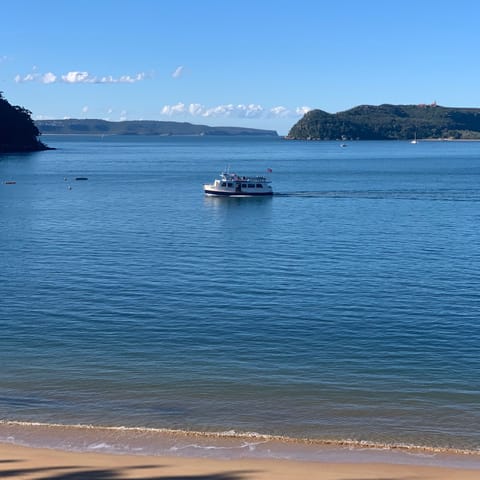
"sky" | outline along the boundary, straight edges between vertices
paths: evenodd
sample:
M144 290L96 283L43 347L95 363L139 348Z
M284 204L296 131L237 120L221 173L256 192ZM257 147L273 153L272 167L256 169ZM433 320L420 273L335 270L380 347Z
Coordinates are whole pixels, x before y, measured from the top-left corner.
M0 90L9 102L30 109L33 119L99 118L112 121L131 120L165 120L217 126L239 126L275 130L282 136L310 109L320 109L334 114L359 105L436 103L454 107L480 107L480 2L468 0L405 0L398 2L387 0L168 0L3 0L0 4Z

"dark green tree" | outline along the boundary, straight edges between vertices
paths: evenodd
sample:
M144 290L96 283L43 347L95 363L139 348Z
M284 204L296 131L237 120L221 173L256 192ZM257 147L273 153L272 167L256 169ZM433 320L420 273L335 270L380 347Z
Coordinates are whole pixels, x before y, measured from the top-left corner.
M12 106L4 97L2 92L0 92L0 153L19 152L29 152L50 149L45 144L38 139L40 133L33 121L29 110L19 106Z

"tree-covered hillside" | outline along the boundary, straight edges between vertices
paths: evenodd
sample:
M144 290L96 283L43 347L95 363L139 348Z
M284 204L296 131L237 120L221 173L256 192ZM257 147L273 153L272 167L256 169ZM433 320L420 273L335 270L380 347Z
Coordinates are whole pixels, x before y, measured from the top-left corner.
M205 125L198 125L185 122L159 121L150 121L146 120L113 122L97 119L63 119L61 120L41 120L36 122L36 125L43 134L72 134L95 135L175 135L191 135L220 136L224 135L277 136L276 132L272 130L266 130L242 127L213 127Z
M22 107L16 106L12 106L3 96L2 92L0 92L0 153L21 152L29 152L49 149L46 145L39 141L38 137L40 133L31 118L31 112Z
M346 111L332 114L319 110L313 110L308 113L292 127L287 137L288 139L329 140L343 139L376 140L403 140L412 139L415 135L420 139L480 139L480 109L474 108L455 108L438 106L434 104L428 105L390 105L386 104L381 106L362 105Z

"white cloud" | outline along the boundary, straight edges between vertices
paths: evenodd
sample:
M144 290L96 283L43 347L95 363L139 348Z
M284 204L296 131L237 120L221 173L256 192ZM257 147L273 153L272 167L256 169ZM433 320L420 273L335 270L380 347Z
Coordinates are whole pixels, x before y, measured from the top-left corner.
M228 104L226 105L221 105L214 107L212 107L204 111L201 115L205 117L209 117L224 116L228 117L231 116L231 115L234 110L234 105L232 104Z
M161 114L167 116L182 116L189 115L195 117L205 117L250 118L276 117L278 118L297 117L302 115L311 109L308 107L297 107L293 111L283 106L277 106L267 110L263 106L256 104L224 104L207 108L203 105L198 103L192 103L188 105L180 102L174 105L164 105L161 110Z
M89 80L89 76L88 72L81 72L71 71L66 74L61 76L62 81L66 82L67 83L81 83L85 82Z
M291 115L291 112L286 107L282 106L278 106L271 108L269 111L270 116L275 117L287 117Z
M18 83L37 81L41 83L48 84L56 82L57 78L55 74L49 72L44 74L36 73L30 73L22 77L18 74L14 77L15 82ZM35 71L35 66L34 69Z
M174 78L178 78L182 75L184 70L184 66L178 66L172 74L173 79Z
M126 83L135 83L143 80L146 78L146 74L142 72L137 74L133 76L128 75L124 75L118 78L116 78L110 75L106 76L99 77L90 75L88 72L77 72L73 71L66 74L67 75L62 75L62 81L69 83L92 83L96 84L98 83L103 84Z
M307 106L296 107L294 110L290 110L283 106L277 106L269 109L269 116L273 117L282 118L290 118L295 117L302 116L309 111L313 109Z
M254 104L251 104L247 105L238 105L236 110L241 114L242 114L246 117L251 118L258 118L262 116L264 110L262 106Z
M48 72L41 77L41 82L45 84L48 84L56 82L57 78L56 75L50 72Z
M143 72L139 73L134 76L125 75L120 77L119 79L113 79L109 76L109 81L105 83L133 83L144 80L146 78L146 74ZM106 82L101 82L104 83Z
M143 72L138 73L132 76L130 75L124 75L117 78L110 75L98 77L99 76L92 75L85 71L71 71L59 76L51 72L45 73L46 74L37 73L37 67L33 67L33 72L22 77L19 73L14 78L15 82L19 83L37 81L46 84L62 82L72 84L84 83L93 84L135 83L141 81L147 78L147 74Z
M203 106L200 104L196 103L194 104L190 104L188 107L188 111L190 115L195 116L201 116L203 112Z
M312 108L307 106L303 106L301 107L297 107L295 113L300 116L305 114L312 110Z
M221 116L243 118L257 118L261 117L264 111L263 107L259 105L253 104L243 105L245 104L240 104L236 105L232 104L226 104L202 110L201 116L208 117L216 117Z
M184 114L186 111L185 104L184 104L180 102L175 105L166 105L162 108L161 113L163 115L172 116L178 114Z
M89 108L88 106L84 106L82 109L82 113L87 113L89 109Z
M35 75L33 74L27 74L26 76L22 77L18 74L17 74L14 79L16 83L20 83L24 82L33 81L35 80Z

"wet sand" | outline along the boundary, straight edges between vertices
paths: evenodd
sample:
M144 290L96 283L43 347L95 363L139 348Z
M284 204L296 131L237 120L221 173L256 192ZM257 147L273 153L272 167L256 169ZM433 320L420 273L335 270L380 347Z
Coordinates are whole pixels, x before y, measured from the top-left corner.
M0 444L0 478L20 480L117 480L135 479L156 480L276 480L280 479L305 480L457 480L479 480L480 470L412 465L399 465L376 463L333 463L264 459L249 459L228 460L197 458L115 455L91 453L79 453L37 448L24 447L10 444Z

